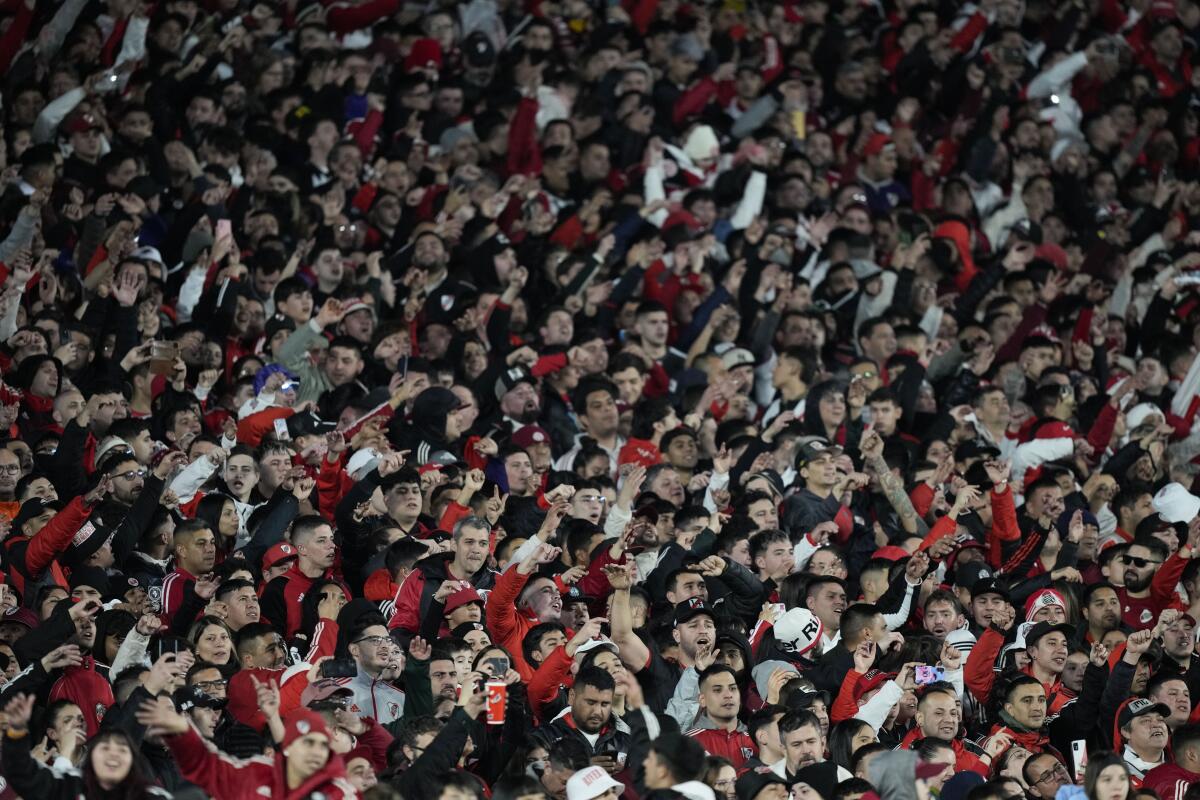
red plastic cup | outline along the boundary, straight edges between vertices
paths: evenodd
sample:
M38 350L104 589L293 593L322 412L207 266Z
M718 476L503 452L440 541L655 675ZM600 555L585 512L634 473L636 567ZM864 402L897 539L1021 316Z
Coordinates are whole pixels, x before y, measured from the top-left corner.
M507 699L507 684L500 682L486 682L485 689L487 694L486 703L486 722L490 725L504 724Z

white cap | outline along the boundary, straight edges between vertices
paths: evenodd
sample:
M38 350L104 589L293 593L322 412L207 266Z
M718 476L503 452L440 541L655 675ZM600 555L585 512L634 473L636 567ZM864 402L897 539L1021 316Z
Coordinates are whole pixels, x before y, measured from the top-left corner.
M1154 495L1152 503L1154 509L1162 519L1170 523L1189 522L1200 513L1200 499L1190 493L1180 484L1175 481L1166 485Z
M129 257L136 260L144 260L153 261L163 265L164 262L159 250L153 247L147 246L143 246L135 249Z
M373 468L377 464L381 454L375 448L362 448L354 453L348 460L346 466L346 474L353 476L365 467Z
M102 440L97 447L94 454L94 462L99 463L106 454L116 448L121 448L132 453L132 449L126 441L120 437L113 435L109 435Z
M617 644L613 641L605 637L590 639L579 646L576 651L576 656L580 656L598 648L604 648L608 649L615 654L619 654L619 649Z
M624 791L624 785L616 781L601 766L590 766L573 774L568 780L566 786L566 792L567 800L593 800L614 787L620 793Z
M1151 403L1145 402L1136 405L1126 411L1126 423L1127 429L1131 431L1140 426L1152 415L1157 415L1161 420L1165 420L1162 410L1157 406Z
M775 623L773 627L776 640L783 649L797 655L803 655L809 652L820 643L823 630L822 622L809 610L802 608L794 608L785 612ZM820 654L818 649L814 656Z

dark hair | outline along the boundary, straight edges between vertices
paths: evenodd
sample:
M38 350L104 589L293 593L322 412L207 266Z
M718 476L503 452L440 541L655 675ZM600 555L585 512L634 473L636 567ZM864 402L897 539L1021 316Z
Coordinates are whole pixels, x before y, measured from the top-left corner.
M672 785L686 782L690 780L700 780L704 774L705 752L702 746L693 738L675 732L663 732L652 742L650 748L671 775Z
M818 732L822 729L818 718L813 712L806 709L790 710L779 722L779 729L781 738L786 734L799 729L807 725L812 725Z
M830 760L840 766L850 770L853 756L852 741L861 731L864 726L870 728L869 724L862 720L853 718L840 721L830 728L828 745L830 754Z
M101 729L87 744L87 750L81 768L83 781L85 788L83 795L87 797L128 798L146 798L153 783L139 747L124 729L117 727ZM131 753L131 761L128 773L120 784L110 789L103 788L96 776L91 759L91 752L97 745L109 741L116 741L128 747Z
M565 633L565 627L559 622L544 622L534 626L526 633L522 641L522 652L526 662L531 664L536 663L531 655L540 647L542 639L548 634L555 631Z
M615 691L615 682L613 678L607 671L597 667L591 667L578 671L573 686L573 690L580 693L587 687L592 687L599 691Z

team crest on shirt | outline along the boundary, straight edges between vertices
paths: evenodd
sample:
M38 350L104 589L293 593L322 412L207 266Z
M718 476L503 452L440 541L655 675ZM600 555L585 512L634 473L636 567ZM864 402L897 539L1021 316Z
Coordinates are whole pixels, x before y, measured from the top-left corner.
M389 702L388 707L389 713L394 717L399 717L400 713L400 708L398 704L394 702Z
M753 748L743 746L740 749L741 754L744 759L752 758L755 754Z
M1142 611L1139 620L1140 618L1141 623L1146 624L1150 623L1153 619L1153 613L1147 608Z
M97 702L95 705L95 715L98 722L102 721L108 708L101 703Z

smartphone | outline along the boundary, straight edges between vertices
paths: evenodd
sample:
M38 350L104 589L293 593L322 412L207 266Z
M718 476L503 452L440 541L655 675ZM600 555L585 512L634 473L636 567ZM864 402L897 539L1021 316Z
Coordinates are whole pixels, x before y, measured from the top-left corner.
M1071 741L1071 747L1075 777L1078 784L1082 784L1083 782L1088 760L1086 740L1080 739Z
M501 657L487 658L483 663L487 665L491 675L496 678L502 678L508 671L510 666L507 658Z
M943 667L921 665L915 668L915 683L919 686L921 686L945 680L945 672Z
M352 678L357 676L357 668L355 662L350 659L329 659L321 663L320 673L322 678Z

